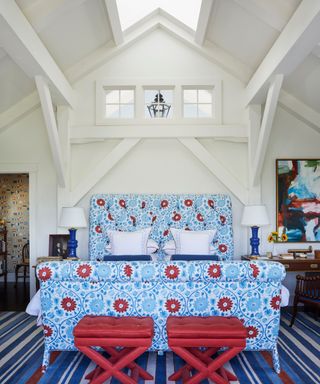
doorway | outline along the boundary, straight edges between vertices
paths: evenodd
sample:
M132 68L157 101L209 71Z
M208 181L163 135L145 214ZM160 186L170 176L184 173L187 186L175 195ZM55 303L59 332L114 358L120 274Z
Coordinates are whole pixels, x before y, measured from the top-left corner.
M29 173L5 173L0 175L0 224L3 231L5 231L5 243L2 248L3 252L1 260L0 282L1 292L3 299L0 305L0 310L19 310L24 309L29 299L29 276L30 272L29 263L29 258L26 251L29 246L29 235L30 231L29 224Z

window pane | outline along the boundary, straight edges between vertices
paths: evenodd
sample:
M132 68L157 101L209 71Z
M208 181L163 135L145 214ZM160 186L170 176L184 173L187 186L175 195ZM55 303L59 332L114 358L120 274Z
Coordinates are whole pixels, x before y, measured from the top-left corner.
M119 105L108 105L107 103L106 108L106 117L109 118L119 118Z
M107 90L106 93L106 102L107 104L114 103L119 103L119 90Z
M125 104L130 103L131 105L134 101L134 90L121 90L120 93L120 103Z
M154 101L155 98L158 92L158 90L146 90L144 91L145 99L145 103L148 104L149 104Z
M209 90L199 89L198 98L199 96L198 102L201 103L212 103L212 91Z
M197 90L184 90L184 103L197 103Z
M121 105L120 108L120 117L123 118L133 118L134 116L134 105L130 104L126 104L128 105Z
M197 117L197 104L187 104L185 105L184 106L184 117L190 117L192 118Z
M212 105L210 104L200 104L199 103L198 108L199 117L203 118L208 117L212 117Z
M162 95L166 103L171 104L172 104L173 100L173 91L171 90L161 90L160 92Z
M154 90L149 89L144 91L145 106L144 113L145 118L170 118L172 117L173 107L172 105L173 101L173 90L154 89ZM151 117L149 112L148 105L155 103L155 99L157 99L160 104L156 109L162 110L163 107L165 109L164 116L160 113L156 113L156 116L154 116L154 112L152 108L151 109ZM162 96L162 100L163 99L162 103L168 104L170 106L170 110L169 111L168 116L166 116L168 109L162 105L159 96L159 92Z

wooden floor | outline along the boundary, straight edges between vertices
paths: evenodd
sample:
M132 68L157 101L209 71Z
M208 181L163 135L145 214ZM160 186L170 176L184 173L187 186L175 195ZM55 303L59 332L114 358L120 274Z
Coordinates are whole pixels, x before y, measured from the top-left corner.
M23 282L19 282L15 288L15 282L7 282L7 288L5 288L4 282L0 282L0 311L25 311L26 307L29 302L29 283L24 284Z

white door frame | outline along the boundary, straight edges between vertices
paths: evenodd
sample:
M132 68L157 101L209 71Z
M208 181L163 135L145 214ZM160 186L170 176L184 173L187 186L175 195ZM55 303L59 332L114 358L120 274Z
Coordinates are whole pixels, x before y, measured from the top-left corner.
M29 231L30 253L30 298L34 295L36 291L36 285L35 274L31 266L36 265L36 261L38 252L37 238L36 233L36 219L37 197L37 181L38 165L34 163L0 163L0 174L16 174L27 173L29 176Z

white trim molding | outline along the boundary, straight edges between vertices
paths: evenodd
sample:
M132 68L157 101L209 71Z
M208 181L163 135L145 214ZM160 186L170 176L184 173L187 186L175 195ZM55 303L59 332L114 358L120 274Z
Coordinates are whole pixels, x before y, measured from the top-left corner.
M38 247L37 238L38 238L36 222L37 214L37 204L38 200L37 195L37 185L38 165L35 163L6 163L0 162L0 173L29 173L29 232L30 254L30 265L36 265L36 260L38 256ZM36 278L30 267L30 278L29 282L30 286L30 299L36 292Z
M134 124L145 125L170 125L185 124L190 125L201 124L221 124L222 118L222 83L221 79L213 78L184 79L170 78L165 79L159 78L152 79L151 78L134 78L104 79L96 81L96 125L130 125ZM183 118L183 99L182 101L183 88L188 87L212 87L213 91L214 115L212 118ZM105 88L112 88L117 89L117 87L135 89L135 118L125 119L110 119L105 117ZM173 89L173 109L172 118L164 119L148 119L144 118L144 89L151 87L168 89Z
M180 138L179 141L204 165L205 165L210 172L227 188L233 193L236 198L243 204L247 204L248 198L248 192L246 188L237 180L233 174L232 174L210 153L207 150L197 139L193 138Z

